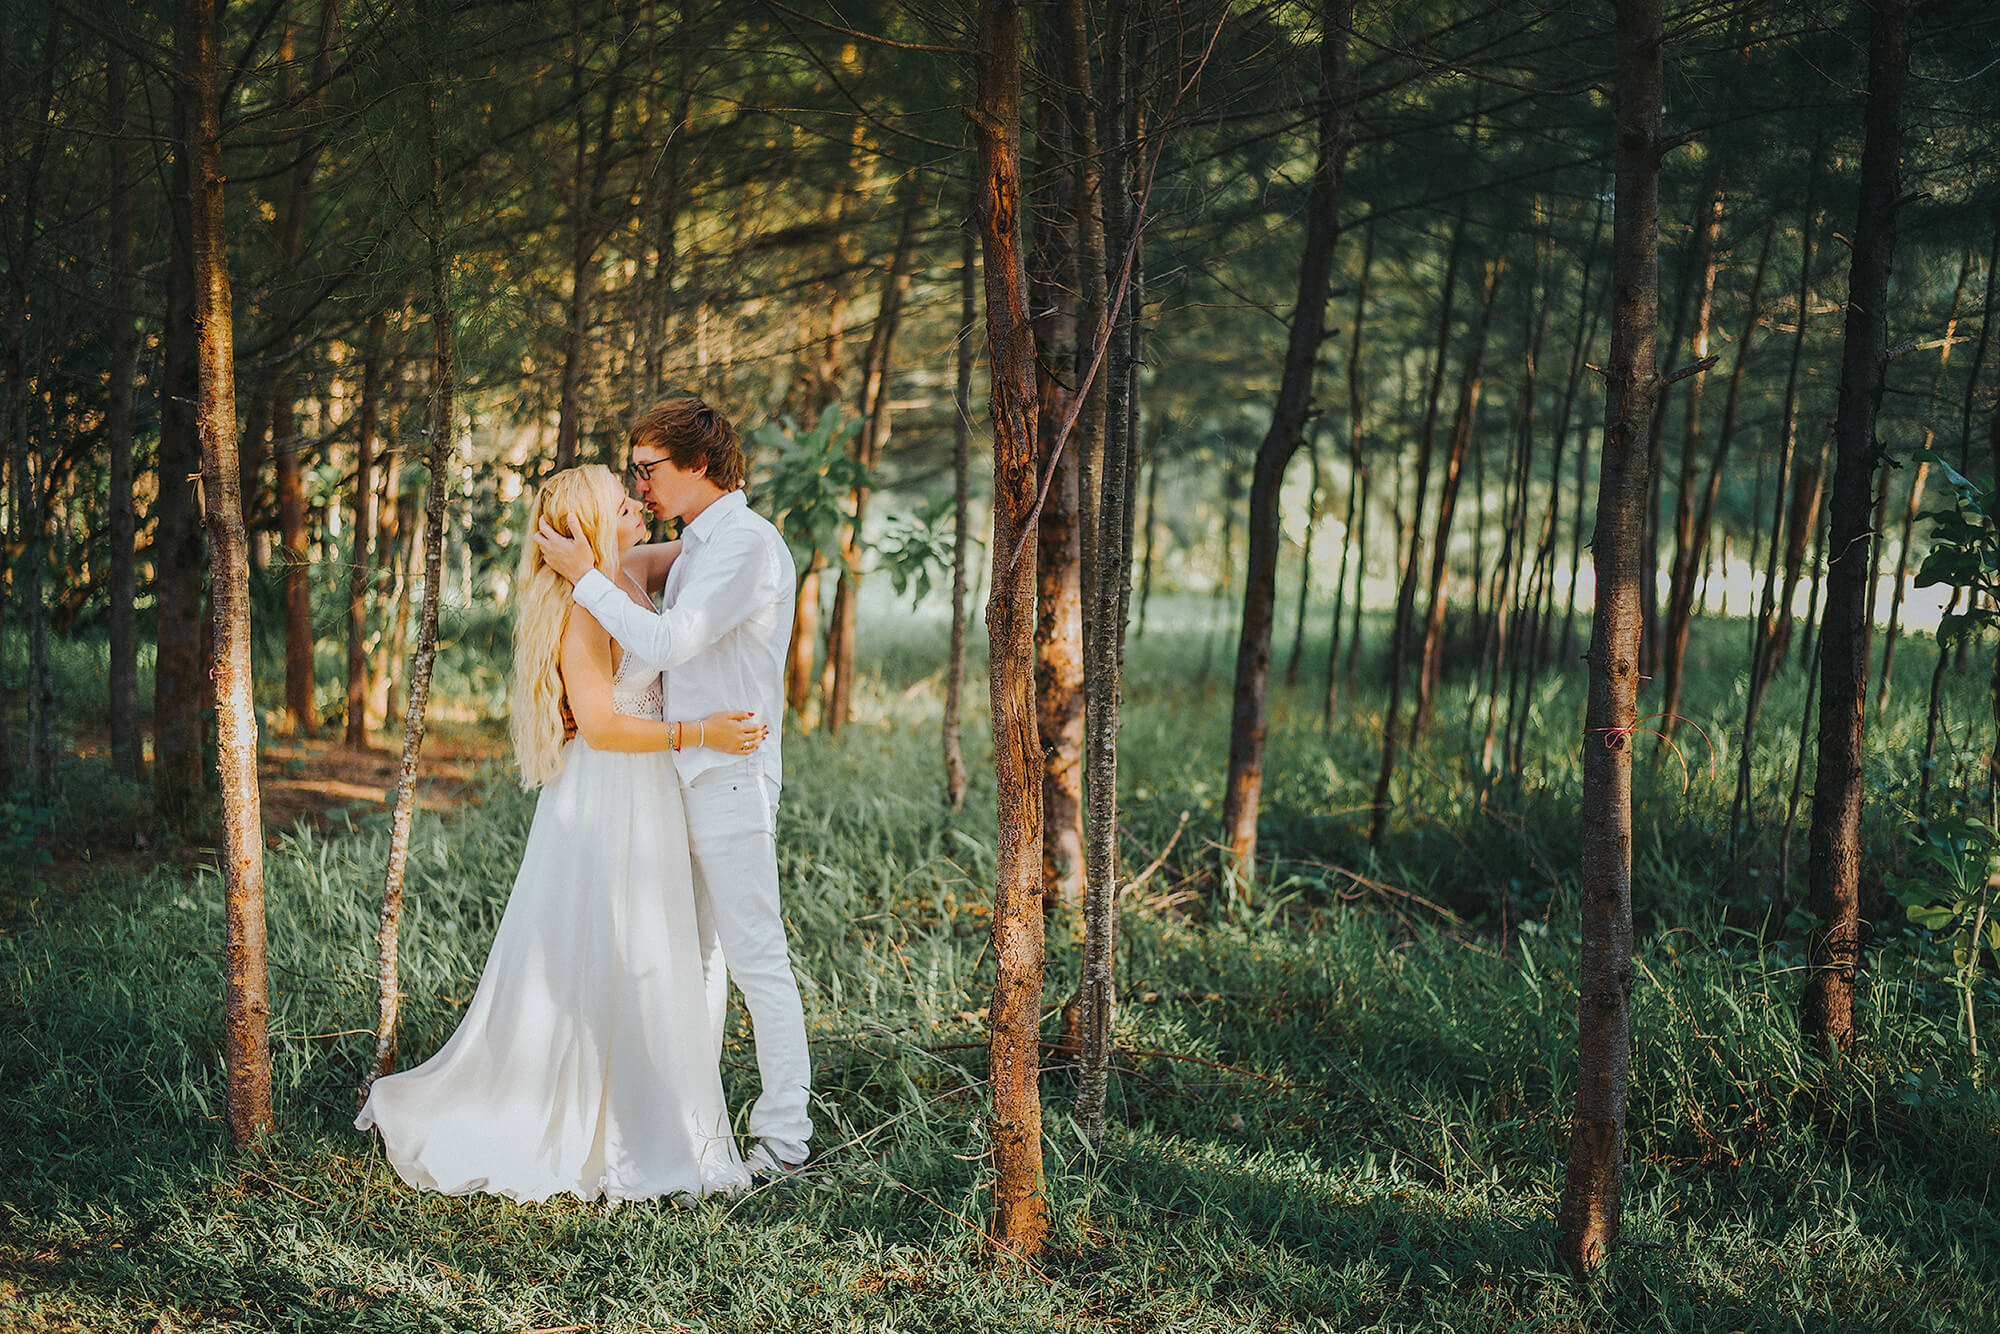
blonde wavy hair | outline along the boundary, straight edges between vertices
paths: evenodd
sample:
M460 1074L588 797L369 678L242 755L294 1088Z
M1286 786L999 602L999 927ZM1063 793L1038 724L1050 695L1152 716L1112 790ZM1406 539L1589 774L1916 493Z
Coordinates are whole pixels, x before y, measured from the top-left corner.
M533 536L543 519L564 535L584 537L593 550L597 567L615 580L619 566L618 519L626 493L616 476L604 465L589 464L557 472L538 489L527 516L514 588L514 652L508 726L522 787L532 789L552 781L562 769L564 687L560 671L561 647L572 607L571 585L545 562Z

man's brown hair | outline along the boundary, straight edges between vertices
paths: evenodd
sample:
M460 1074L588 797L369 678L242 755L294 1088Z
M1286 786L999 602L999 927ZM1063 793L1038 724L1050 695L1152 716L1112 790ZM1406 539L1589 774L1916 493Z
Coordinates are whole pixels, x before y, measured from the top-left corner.
M628 431L628 451L643 445L663 450L676 468L686 471L704 470L708 479L724 492L740 488L744 484L745 462L738 433L725 415L697 397L682 397L665 401L644 412Z

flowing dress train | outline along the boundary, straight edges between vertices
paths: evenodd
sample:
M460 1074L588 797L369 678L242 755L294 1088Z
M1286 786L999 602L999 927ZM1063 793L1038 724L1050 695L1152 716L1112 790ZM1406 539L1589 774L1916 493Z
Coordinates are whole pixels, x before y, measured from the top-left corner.
M453 1194L490 1192L526 1202L567 1192L587 1201L688 1197L747 1186L750 1178L732 1139L703 981L683 801L670 755L597 752L578 737L565 744L563 770L540 794L522 863L472 1001L448 1043L420 1067L378 1079L354 1124L380 1131L392 1167L411 1186ZM663 696L659 675L627 674L623 659L613 683L615 707L624 714L658 719Z

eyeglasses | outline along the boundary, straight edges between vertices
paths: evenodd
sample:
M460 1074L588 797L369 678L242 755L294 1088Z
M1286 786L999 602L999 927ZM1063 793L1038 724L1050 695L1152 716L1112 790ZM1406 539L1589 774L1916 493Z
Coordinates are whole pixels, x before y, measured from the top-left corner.
M664 458L659 458L644 463L635 461L629 465L629 473L635 485L649 483L652 470L669 461Z

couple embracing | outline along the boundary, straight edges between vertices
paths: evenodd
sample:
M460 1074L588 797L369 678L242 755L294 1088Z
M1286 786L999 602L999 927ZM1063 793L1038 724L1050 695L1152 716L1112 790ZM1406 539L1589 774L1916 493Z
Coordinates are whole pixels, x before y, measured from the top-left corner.
M634 499L607 468L593 464L556 473L534 496L517 579L510 731L523 785L542 789L520 869L475 994L452 1038L422 1066L376 1080L355 1124L380 1130L390 1163L408 1185L450 1193L491 1192L520 1200L690 1198L792 1171L808 1156L809 1059L800 996L787 953L775 851L785 659L793 618L795 566L777 529L746 506L742 446L730 421L698 398L677 398L646 412L628 432ZM750 1150L739 1152L720 1082L720 1056L729 981L740 988L752 1021L762 1092L749 1117ZM646 544L646 512L684 522L678 542Z

